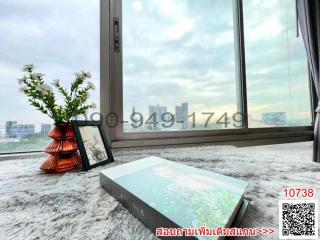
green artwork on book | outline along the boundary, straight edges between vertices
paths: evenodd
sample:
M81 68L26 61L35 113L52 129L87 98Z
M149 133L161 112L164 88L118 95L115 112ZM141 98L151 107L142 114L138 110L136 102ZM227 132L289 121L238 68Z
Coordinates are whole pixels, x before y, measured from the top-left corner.
M155 157L148 158L113 168L112 172L105 169L104 173L115 182L139 198L162 214L166 216L178 225L185 228L199 228L204 224L209 228L226 227L235 210L239 205L247 186L247 182L228 177L222 175Z

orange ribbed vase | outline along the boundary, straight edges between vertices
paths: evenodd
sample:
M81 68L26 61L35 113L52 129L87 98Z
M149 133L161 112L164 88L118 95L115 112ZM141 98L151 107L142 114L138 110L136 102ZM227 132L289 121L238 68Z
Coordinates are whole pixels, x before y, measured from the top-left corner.
M49 154L48 158L44 162L41 167L41 171L42 170L48 173L63 173L74 169L78 167L81 163L81 158L78 152L78 146L75 138L75 134L73 129L72 124L56 124L48 136L54 140L44 151Z

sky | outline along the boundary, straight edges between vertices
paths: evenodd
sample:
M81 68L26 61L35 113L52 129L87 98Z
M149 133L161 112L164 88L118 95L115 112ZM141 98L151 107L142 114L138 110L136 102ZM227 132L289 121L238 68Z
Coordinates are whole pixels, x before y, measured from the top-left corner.
M276 0L269 1L249 0L244 0L244 13L245 31L247 76L248 88L248 105L253 117L260 113L274 109L274 111L286 111L288 117L293 119L302 118L310 119L310 101L307 59L302 37L297 38L295 7L295 1L287 0L282 1ZM255 11L260 6L264 11Z
M174 106L189 101L189 112L195 112L199 115L203 112L214 112L218 115L225 112L232 114L238 111L237 86L237 81L233 15L233 1L219 0L202 0L201 2L193 0L176 1L168 0L128 0L124 2L123 12L124 34L124 98L125 112L130 114L133 104L139 112L147 113L148 105L157 104L168 106L169 111L174 113ZM310 98L308 90L308 83L307 62L302 38L296 38L295 21L295 6L293 0L244 0L244 17L249 116L253 119L261 119L262 113L267 112L285 111L290 119L310 118Z
M132 6L132 1L125 1L123 9L124 69L124 103L126 112L130 114L132 105L137 105L135 110L147 114L148 105L157 104L168 106L168 111L174 113L175 106L185 102L189 102L189 112L195 112L199 113L220 110L220 112L229 111L237 112L237 100L235 74L235 55L233 42L233 16L232 1L222 1L202 0L201 5L196 1L149 1L140 1L143 9L135 10ZM140 100L143 95L145 101ZM208 16L220 16L211 18Z
M40 72L45 74L45 80L49 83L56 79L60 79L62 85L68 88L74 77L74 73L82 70L91 72L93 76L91 80L96 85L96 89L91 96L90 101L99 104L99 59L100 55L99 50L99 0L82 1L72 0L65 1L61 0L46 0L42 1L36 0L0 0L0 113L0 125L4 125L5 120L16 120L21 123L34 123L38 124L47 122L52 123L52 120L28 105L25 95L18 90L17 78L23 77L22 65L31 63L37 66L36 71Z
M203 113L209 111L219 113L227 112L231 114L236 113L239 102L237 98L237 80L233 27L233 9L232 0L202 0L200 5L198 0L123 0L123 24L124 112L127 119L134 106L137 111L147 115L149 105L159 104L168 107L169 111L174 113L174 107L184 102L189 102L189 112ZM36 65L38 71L46 74L46 80L50 82L58 77L66 87L71 82L74 73L81 70L90 71L97 88L89 101L99 104L99 0L86 1L82 0L27 0L0 0L0 126L7 120L17 120L22 123L36 123L51 122L49 119L29 106L24 95L18 89L17 78L22 76L21 68L23 64L32 63ZM252 118L259 119L262 112L287 111L290 118L310 118L310 102L308 89L307 68L305 52L301 37L296 39L294 0L244 0L244 14L249 113Z

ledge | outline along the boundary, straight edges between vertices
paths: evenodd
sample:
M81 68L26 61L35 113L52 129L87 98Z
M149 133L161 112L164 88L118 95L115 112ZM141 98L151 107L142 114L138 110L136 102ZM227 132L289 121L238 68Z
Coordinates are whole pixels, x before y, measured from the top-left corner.
M47 155L46 153L42 152L35 152L31 153L25 152L26 153L21 153L5 154L1 155L0 153L0 161L9 160L24 159L31 158L35 158L46 157Z
M150 148L180 147L187 146L185 147L204 145L231 145L239 147L276 144L298 142L309 141L313 141L313 131L282 132L281 131L276 133L267 133L263 132L257 133L240 134L232 135L223 135L199 137L185 137L169 138L147 139L117 141L112 141L112 147L114 154L119 150L131 149ZM27 153L0 154L0 161L9 160L33 158L44 158L48 155L43 152L35 152L31 153L25 152Z
M313 141L313 131L302 131L298 132L289 132L267 133L254 133L231 135L210 136L200 137L190 137L170 138L148 139L135 140L113 141L112 146L113 149L129 148L162 147L176 146L189 145L187 146L194 145L208 144L223 145L247 146L254 145L258 145L284 143L294 142L309 141Z

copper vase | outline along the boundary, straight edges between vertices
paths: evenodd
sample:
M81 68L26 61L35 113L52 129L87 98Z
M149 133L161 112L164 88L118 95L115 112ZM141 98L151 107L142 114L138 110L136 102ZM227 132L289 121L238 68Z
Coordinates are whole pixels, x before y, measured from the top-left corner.
M49 154L48 158L44 162L41 167L41 171L42 170L48 173L63 173L74 169L78 167L81 163L81 159L80 155L78 151L78 146L75 138L75 134L73 129L72 124L64 124L56 124L48 136L54 140L44 151Z

